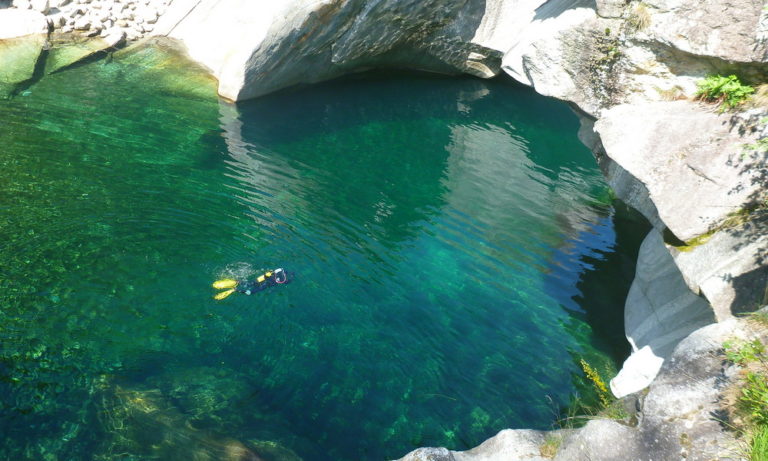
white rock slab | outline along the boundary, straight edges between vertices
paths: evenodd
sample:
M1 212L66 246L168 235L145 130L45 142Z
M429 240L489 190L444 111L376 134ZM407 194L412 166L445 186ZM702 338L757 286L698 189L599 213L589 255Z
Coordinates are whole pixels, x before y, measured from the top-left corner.
M23 9L9 8L7 9L0 9L0 40L13 38L35 34L48 34L48 23L44 15L38 11Z
M604 112L602 117L595 125L608 156L645 186L661 220L679 240L688 241L718 227L732 214L740 211L760 198L766 172L765 158L754 160L745 154L745 145L754 142L757 136L753 133L740 134L737 127L732 126L730 115L717 113L712 106L686 101L675 101L616 106ZM634 206L630 197L629 203Z

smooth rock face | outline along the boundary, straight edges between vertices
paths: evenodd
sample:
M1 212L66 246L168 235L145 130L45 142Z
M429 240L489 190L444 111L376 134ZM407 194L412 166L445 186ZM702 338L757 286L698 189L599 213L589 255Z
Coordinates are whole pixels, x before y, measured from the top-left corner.
M689 241L718 227L732 214L738 212L761 198L761 191L765 186L766 163L764 159L751 159L745 155L745 144L753 143L758 135L751 133L739 133L739 129L732 126L730 116L714 112L712 107L686 101L675 101L618 106L606 111L595 127L610 158L645 186L661 220L679 240ZM645 208L630 197L620 197L643 212ZM655 216L647 216L661 232L665 230L655 221ZM608 177L612 187L617 182Z
M530 24L524 29L525 33L510 48L504 55L502 66L503 70L517 80L536 89L541 94L575 102L584 112L596 115L604 105L610 104L610 95L596 94L593 90L597 87L590 82L600 71L609 70L606 66L598 65L598 61L601 57L600 45L604 40L604 30L611 27L612 22L599 19L593 7L594 3L587 0L577 0L570 2L549 2L536 10L536 15Z
M636 392L648 386L656 376L663 363L670 355L677 344L694 331L715 321L713 310L706 300L690 291L674 261L657 230L652 230L641 245L637 263L636 275L627 298L625 309L625 332L634 352L624 364L620 372L611 382L611 389L615 396L620 397Z
M544 461L548 459L541 455L541 447L544 443L548 434L542 431L526 430L511 430L507 429L500 432L480 445L470 450L460 452L447 450L446 448L418 448L397 461L511 461L515 460ZM567 431L561 431L557 437L562 437Z
M278 3L243 0L204 0L200 2L174 2L165 16L158 23L154 32L181 40L192 57L210 68L220 82L219 93L226 98L237 100L258 96L300 83L313 83L349 72L375 67L402 67L446 73L467 73L485 78L498 74L501 54L491 49L470 42L483 16L484 2L479 0L448 1L444 0L321 1L296 0ZM201 27L210 33L200 34Z
M721 402L719 397L736 372L735 366L725 364L721 351L723 342L735 337L746 338L750 337L744 321L731 319L725 322L713 324L696 331L680 343L670 359L666 362L643 402L642 415L637 437L644 453L653 453L653 459L665 460L670 459L706 460L715 459L732 459L735 447L734 433L723 427Z

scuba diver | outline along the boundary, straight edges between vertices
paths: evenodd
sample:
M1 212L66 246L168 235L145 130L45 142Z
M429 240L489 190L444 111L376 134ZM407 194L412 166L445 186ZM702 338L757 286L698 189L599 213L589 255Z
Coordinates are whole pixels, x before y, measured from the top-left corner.
M276 285L289 283L293 279L293 274L289 274L282 267L266 272L252 279L248 280L222 279L213 283L213 287L217 289L224 289L225 291L220 292L214 296L214 299L219 300L226 298L235 291L243 294L250 295Z

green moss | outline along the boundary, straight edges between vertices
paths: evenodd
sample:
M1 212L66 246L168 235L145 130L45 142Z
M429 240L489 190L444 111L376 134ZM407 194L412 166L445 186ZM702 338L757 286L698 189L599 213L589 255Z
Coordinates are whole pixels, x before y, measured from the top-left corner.
M155 37L138 42L134 45L114 53L113 57L116 62L130 66L134 73L130 75L121 75L120 77L135 81L150 82L163 92L182 97L208 100L216 97L217 84L216 80L209 71L193 61L173 42L162 37Z
M687 241L683 241L678 238L667 228L663 231L663 238L665 243L670 246L681 252L688 252L706 243L717 233L724 230L736 227L751 221L753 213L761 206L753 206L751 207L746 207L730 214L723 222L720 226L696 237Z

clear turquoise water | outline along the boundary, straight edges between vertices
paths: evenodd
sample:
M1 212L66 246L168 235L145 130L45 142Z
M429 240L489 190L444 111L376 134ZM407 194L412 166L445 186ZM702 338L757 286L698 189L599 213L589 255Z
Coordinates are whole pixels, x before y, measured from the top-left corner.
M604 370L623 357L622 306L639 240L634 219L614 204L591 155L576 139L577 120L566 106L504 82L407 75L365 76L320 85L234 106L218 102L205 88L191 95L137 70L136 60L99 61L47 77L9 101L0 101L0 424L0 459L91 460L193 459L204 454L223 460L223 453L244 446L268 460L350 460L398 458L417 446L436 445L465 450L506 427L549 428L557 413L582 386L577 361L583 357ZM234 295L222 301L213 300L212 280L278 266L296 273L295 282L252 296Z

